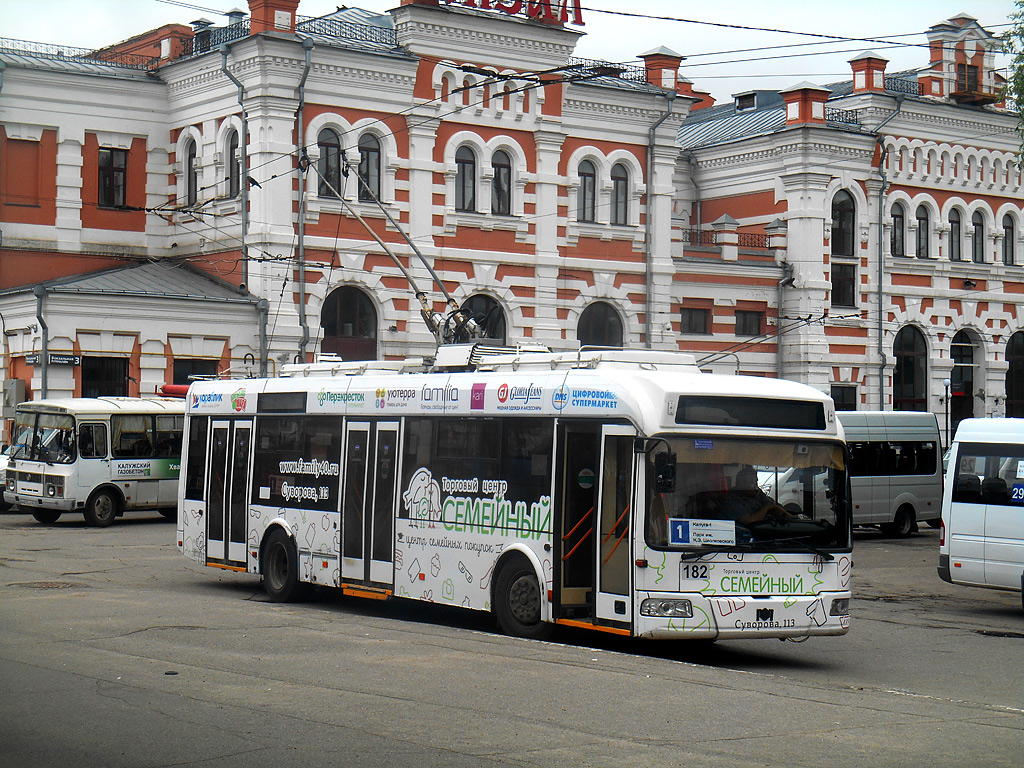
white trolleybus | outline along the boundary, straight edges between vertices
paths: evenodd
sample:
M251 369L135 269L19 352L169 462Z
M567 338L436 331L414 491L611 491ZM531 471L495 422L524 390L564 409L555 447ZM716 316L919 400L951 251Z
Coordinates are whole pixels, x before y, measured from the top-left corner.
M649 638L796 638L847 633L850 624L851 524L844 439L829 397L807 386L780 380L700 373L692 355L625 350L507 354L470 366L443 366L452 349L441 348L431 372L407 370L399 363L323 363L285 368L283 378L195 382L188 395L177 539L184 556L205 565L261 575L268 595L277 602L295 599L308 584L337 587L348 594L385 598L394 596L493 612L501 629L516 636L541 637L557 623ZM757 486L760 479L790 500L782 510Z
M127 510L156 509L169 518L175 516L185 402L180 398L143 398L102 397L49 399L21 403L16 410L12 444L8 452L4 494L6 501L30 512L38 522L53 523L65 512L81 512L89 525L106 527Z

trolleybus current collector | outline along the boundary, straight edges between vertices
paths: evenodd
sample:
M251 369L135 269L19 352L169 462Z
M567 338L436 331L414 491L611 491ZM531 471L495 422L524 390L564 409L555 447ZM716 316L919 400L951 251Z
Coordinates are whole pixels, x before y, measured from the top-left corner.
M649 638L795 638L846 633L850 625L851 523L844 441L831 398L809 387L788 381L701 373L690 354L621 350L507 354L445 369L442 358L458 351L444 348L430 370L400 362L328 363L287 367L279 379L195 381L187 397L183 470L179 486L178 546L186 557L208 566L262 575L265 590L274 601L292 600L310 584L340 588L345 593L379 598L400 597L493 612L501 628L512 635L540 637L556 623ZM751 468L788 500L785 511L738 485Z

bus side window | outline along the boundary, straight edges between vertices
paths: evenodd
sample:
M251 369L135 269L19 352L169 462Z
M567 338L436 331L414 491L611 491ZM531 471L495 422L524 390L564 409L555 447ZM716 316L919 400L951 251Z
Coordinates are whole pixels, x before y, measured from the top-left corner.
M107 453L106 425L102 424L83 424L79 432L79 452L82 458L105 458Z

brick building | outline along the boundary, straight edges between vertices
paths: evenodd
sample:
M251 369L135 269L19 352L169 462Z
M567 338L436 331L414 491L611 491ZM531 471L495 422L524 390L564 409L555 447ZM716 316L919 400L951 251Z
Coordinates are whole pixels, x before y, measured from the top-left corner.
M852 60L849 82L743 94L720 106L677 72L682 57L667 47L640 53L642 68L572 58L586 10L571 1L473 8L474 3L407 0L385 15L347 8L317 19L301 17L299 0L249 0L249 14L235 13L224 24L169 25L95 52L0 40L0 315L4 320L2 375L25 382L29 396L93 393L147 394L197 373L275 371L280 364L331 352L352 360L433 354L437 340L420 317L420 296L450 337L464 332L444 298L467 309L493 342L571 349L584 342L695 351L707 369L800 379L833 394L844 407L919 408L954 414L1024 413L1024 340L1014 298L1024 290L1019 172L1015 170L1015 115L1002 108L993 61L998 42L967 15L929 29L930 59L919 72L889 74L882 56L869 52Z

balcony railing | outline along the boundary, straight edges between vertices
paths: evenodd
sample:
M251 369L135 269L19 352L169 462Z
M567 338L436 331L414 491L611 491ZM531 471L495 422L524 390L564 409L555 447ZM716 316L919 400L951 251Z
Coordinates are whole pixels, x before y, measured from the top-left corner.
M899 77L884 77L884 86L886 91L915 95L922 95L923 87L918 81Z
M397 34L393 29L371 25L361 24L335 19L299 17L296 26L296 30L309 34L316 34L338 38L359 40L397 47L398 43Z
M771 249L770 235L762 233L750 233L740 232L738 235L738 247L757 249Z
M681 233L683 241L691 245L699 245L712 246L717 244L717 232L713 230L683 229Z
M148 69L156 63L155 57L132 54L40 43L4 38L0 38L0 52L49 58L67 61L114 66L136 69Z
M579 74L583 75L608 72L608 76L613 76L623 80L638 82L647 82L646 68L638 66L628 66L605 61L584 59L575 57L568 60L565 75Z
M860 125L859 115L857 111L832 108L825 108L825 115L826 121L854 125Z
M221 45L250 36L249 20L247 19L238 23L224 27L202 29L195 32L193 39L184 39L182 56L186 57L215 50Z

